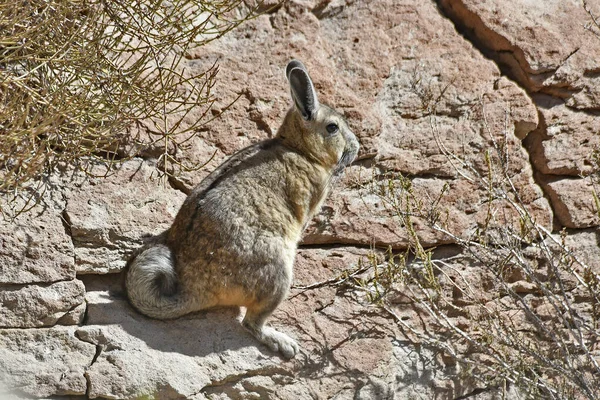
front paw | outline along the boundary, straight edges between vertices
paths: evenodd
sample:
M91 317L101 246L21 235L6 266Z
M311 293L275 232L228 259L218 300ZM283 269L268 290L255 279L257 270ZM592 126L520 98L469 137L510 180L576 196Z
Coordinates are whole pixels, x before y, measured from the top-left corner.
M269 327L263 327L260 340L269 347L272 351L279 352L287 359L293 358L299 351L299 347L296 341L291 338L287 335Z

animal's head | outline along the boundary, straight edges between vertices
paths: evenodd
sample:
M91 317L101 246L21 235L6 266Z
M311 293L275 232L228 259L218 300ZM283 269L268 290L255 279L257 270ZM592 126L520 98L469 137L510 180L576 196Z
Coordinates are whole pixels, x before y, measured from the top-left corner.
M289 82L294 106L288 113L278 135L286 145L293 148L334 173L339 173L356 158L360 145L342 115L326 105L320 104L313 84L305 67L300 61L294 60L287 65L286 75Z

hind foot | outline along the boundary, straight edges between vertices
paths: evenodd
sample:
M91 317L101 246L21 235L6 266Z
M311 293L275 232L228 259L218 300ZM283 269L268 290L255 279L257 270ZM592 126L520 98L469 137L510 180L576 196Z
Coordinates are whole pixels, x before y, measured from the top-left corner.
M293 358L299 351L299 347L296 341L287 335L269 327L263 327L259 335L255 335L257 339L269 347L273 352L279 352L287 359Z
M287 359L293 358L299 351L299 347L295 340L285 334L264 325L264 318L259 318L257 322L253 315L248 315L248 313L241 324L247 329L262 343L268 346L273 352L279 352Z

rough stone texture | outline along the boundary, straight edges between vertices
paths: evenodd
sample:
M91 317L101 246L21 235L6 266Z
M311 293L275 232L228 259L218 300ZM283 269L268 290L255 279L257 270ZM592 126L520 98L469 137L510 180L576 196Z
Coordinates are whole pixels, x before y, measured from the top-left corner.
M84 373L89 381L89 398L131 398L142 395L163 399L176 398L278 398L282 399L341 398L368 398L373 393L393 394L403 399L423 392L429 396L442 392L450 396L469 390L469 386L458 387L453 367L444 367L428 348L416 352L408 341L403 341L396 325L378 308L352 294L336 294L336 289L325 282L340 278L345 271L353 271L366 263L367 250L349 247L338 247L329 249L302 249L297 258L295 286L289 300L274 314L271 325L296 337L302 347L302 352L296 359L286 362L255 341L241 326L239 312L232 309L223 309L195 314L172 321L151 320L136 313L127 303L119 285L112 277L86 277L88 312L87 324L76 331L77 338L98 348L97 356ZM428 363L435 363L437 369L426 373Z
M500 0L491 0L484 2L473 0L441 0L441 4L445 12L465 26L472 29L477 38L489 49L498 52L501 60L505 62L519 81L533 91L549 93L558 97L566 98L569 106L580 109L597 109L600 105L598 94L600 90L600 84L597 79L597 73L600 68L600 62L596 56L600 50L600 41L597 36L583 28L585 24L592 21L581 2L556 0L544 1L531 1L523 0L513 1L508 5ZM600 11L600 4L596 1L589 1L592 10L597 16Z
M3 221L0 225L0 284L8 284L48 283L75 278L75 269L73 255L73 244L63 225L62 209L64 208L64 200L45 199L47 202L36 207L26 214L22 214L13 222Z
M596 261L600 259L600 238L599 233L594 229L589 230L585 230L571 234L566 239L566 243L569 248L576 251L581 261L598 273L600 273L600 264Z
M76 280L58 282L46 285L6 285L0 286L0 327L20 328L50 326L58 323L67 324L76 324L81 322L85 308L81 307L84 301L85 288L81 281Z
M250 374L274 374L280 370L278 359L263 356L238 322L232 312L210 312L173 321L155 321L142 317L129 307L124 299L112 299L107 292L92 292L88 292L89 314L88 325L78 330L77 335L84 341L98 346L101 350L97 359L85 372L90 382L90 397L130 398L142 395L151 395L157 398L202 398L201 393L205 387L228 378Z
M67 204L65 213L75 248L75 263L77 272L81 274L90 273L108 273L117 272L123 268L132 251L142 243L142 239L159 233L168 228L185 197L183 193L150 177L157 174L153 166L140 159L134 159L123 164L117 173L102 179L90 179L67 194ZM94 172L101 175L101 171Z
M338 3L335 13L321 13L321 6L330 7L331 3L296 2L291 0L276 13L262 16L247 24L245 28L190 54L190 70L205 68L225 53L220 62L220 72L229 78L227 85L218 84L215 89L225 105L240 93L244 96L227 114L227 118L214 122L200 140L214 143L227 154L259 139L272 136L290 102L287 88L281 77L281 67L292 57L299 57L308 66L322 100L345 112L361 143L362 176L378 178L384 170L392 170L411 176L446 179L457 177L457 171L444 152L453 152L485 174L484 151L491 147L492 138L499 140L505 135L511 146L512 170L521 176L516 179L517 190L527 191L526 204L530 204L538 220L550 225L552 213L541 191L532 182L528 155L518 139L525 136L538 125L537 111L525 92L512 82L501 76L498 68L469 43L460 38L451 22L442 16L432 3L411 1L375 2L364 8L355 3ZM406 246L406 237L389 213L371 207L379 201L367 189L358 191L356 181L347 178L338 185L317 221L310 226L305 240L306 244L363 243L390 244L398 248ZM469 214L470 204L452 204L449 229L456 231L473 231L478 227ZM457 184L451 197L473 196L484 202L487 197L484 190ZM443 236L425 229L417 231L421 240L429 244L449 241ZM423 188L432 199L439 195L439 184ZM182 176L185 185L195 184L202 176ZM218 153L213 163L221 162L223 156ZM433 121L430 116L433 111L437 115Z
M598 168L592 160L592 153L600 144L600 138L597 118L585 113L575 111L567 106L562 100L545 95L536 95L534 97L544 121L532 136L530 145L532 160L537 170L542 173L550 175L575 176L588 175Z
M589 182L597 169L590 155L598 144L600 39L582 28L589 18L578 1L480 0L375 0L368 3L345 0L290 0L276 9L248 22L223 37L186 54L185 69L200 73L218 61L220 69L214 114L239 96L235 104L179 150L189 162L210 162L198 172L184 172L164 185L153 179L155 148L128 162L115 175L70 183L62 177L49 176L55 187L38 210L0 225L0 326L30 329L0 329L0 379L11 395L0 392L0 399L78 395L90 398L230 399L263 398L293 399L468 398L519 398L518 393L477 387L455 363L425 346L415 346L412 339L386 312L366 299L366 288L344 278L365 264L369 246L405 249L413 240L394 209L380 194L389 181L398 191L408 182L423 209L437 203L450 230L459 235L474 235L487 220L489 204L498 223L516 226L521 222L501 198L490 199L480 177L487 177L486 151L499 162L494 146L504 146L510 156L506 171L514 183L519 199L537 221L558 235L560 227L571 228L565 241L597 275L600 250L596 228L600 223ZM322 101L344 112L362 144L359 159L336 184L321 213L311 222L298 255L292 292L273 317L270 324L298 339L303 352L293 361L283 361L241 329L237 310L214 310L166 322L147 319L131 309L122 291L120 270L145 237L167 229L187 192L227 157L247 145L273 136L291 102L282 69L291 58L301 59L308 67ZM435 255L447 264L453 277L459 270L482 296L497 297L480 266L453 262L458 252L452 238L431 229L425 220L413 217L414 228L424 246L438 247ZM551 319L554 311L523 273L518 271L507 277L510 288L519 293L545 322ZM390 300L403 321L415 328L428 329L431 322L415 310L403 292ZM590 296L572 276L564 282L578 313L589 316ZM472 324L468 310L450 317L465 331ZM462 308L465 300L446 288L444 294ZM514 312L515 324L527 323L525 314ZM539 249L531 247L523 251L534 260ZM600 14L597 1L588 1L595 13Z
M401 181L392 176L377 184L370 184L363 186L351 186L337 190L325 203L322 212L313 219L303 240L307 244L315 244L350 243L355 244L368 243L380 246L391 246L396 249L405 249L411 241L410 233L405 229L401 214L407 210L402 205L399 209L392 204L393 199L390 195L380 196L380 189L388 189L392 184L397 198L401 199L406 195ZM411 188L415 198L421 200L420 208L413 204L415 200L410 201L415 213L425 212L434 208L441 212L442 223L458 236L467 237L483 224L488 214L486 189L481 187L481 182L474 183L458 179L444 179L433 177L416 177L411 180ZM548 227L552 226L552 215L549 211L548 203L530 175L530 170L526 170L511 177L518 188L520 197L527 204L530 214L542 225ZM426 220L419 218L413 218L412 223L421 243L428 247L437 245L455 243L453 239L432 228ZM492 207L497 217L497 223L518 226L519 222L518 216L501 200L493 202Z
M545 2L523 0L513 1L509 5L500 0L481 2L473 0L441 0L441 8L486 54L500 63L508 74L531 94L540 115L542 123L526 142L535 166L541 174L547 174L578 177L598 171L597 163L592 158L599 141L600 91L599 75L600 65L597 55L600 51L600 30L592 24L590 30L583 27L592 22L592 18L586 11L582 2L554 0ZM592 200L589 189L576 194L567 191L574 187L570 185L553 185L548 190L555 212L563 214L557 219L567 227L582 227L599 224L599 220L591 221L589 217L578 217L577 214L589 215L587 204ZM589 10L597 17L600 13L600 2L588 1ZM583 182L578 182L579 188L587 185Z
M77 339L74 334L75 328L62 327L49 329L0 329L0 398L29 398L48 397L58 395L85 395L87 388L86 379L84 373L85 368L92 363L96 350L94 346Z
M555 213L562 226L569 228L586 228L600 225L600 217L594 199L594 188L590 179L567 178L550 181L546 186L547 192L555 207Z
M375 104L384 122L377 143L381 164L388 169L394 169L410 175L436 175L450 178L456 175L456 170L443 151L447 151L475 164L481 169L484 161L481 155L482 150L489 147L491 138L499 140L505 129L509 130L508 135L523 138L538 125L538 119L535 107L523 91L505 78L496 78L498 71L477 53L469 54L474 49L466 47L470 50L466 54L442 56L444 49L438 50L443 61L424 60L406 61L400 64L398 68L393 67L380 92ZM524 169L528 159L525 152L517 150L514 155L515 168ZM474 69L485 69L483 75L476 75ZM460 57L469 57L468 68ZM432 111L436 113L436 117L427 118ZM457 69L457 65L463 65L462 69ZM443 91L444 96L437 100Z

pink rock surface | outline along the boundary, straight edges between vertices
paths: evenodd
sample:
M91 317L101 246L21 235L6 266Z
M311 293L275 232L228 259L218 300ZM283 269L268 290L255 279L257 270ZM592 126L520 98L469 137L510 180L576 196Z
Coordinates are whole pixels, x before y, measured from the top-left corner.
M77 324L82 321L85 308L80 307L84 304L85 289L81 281L76 280L58 282L43 286L33 285L20 286L15 285L7 286L0 286L0 328L24 328L50 326L63 323L70 324ZM72 315L74 311L76 315Z
M549 175L570 176L578 177L591 174L597 171L597 166L593 158L596 150L600 144L600 140L598 118L586 113L579 112L569 107L561 100L546 95L537 95L536 99L543 122L535 133L531 135L529 147L534 165L539 172Z
M75 337L75 327L62 327L54 329L22 329L0 330L0 395L3 399L34 398L68 395L85 395L87 390L87 383L84 375L85 367L91 363L95 354L95 348L92 344L82 342ZM18 394L10 394L5 390L18 387Z
M556 233L563 227L570 228L565 242L597 273L598 241L594 228L600 225L591 182L597 171L592 155L598 141L600 98L600 38L582 27L590 18L578 1L543 0L442 0L436 3L413 0L377 0L366 3L348 0L291 0L201 48L187 51L185 69L201 73L218 61L220 70L214 92L214 115L230 106L223 115L197 132L198 136L176 151L189 163L209 163L198 172L184 171L164 185L154 180L156 149L148 149L143 159L128 160L114 175L69 183L54 175L55 189L50 206L0 226L0 359L0 384L19 391L15 396L48 397L70 395L122 399L144 396L159 398L269 398L296 399L331 398L453 398L472 395L477 386L451 361L428 348L415 346L386 311L369 300L367 293L374 290L346 277L371 261L369 248L377 246L405 250L414 240L400 215L408 210L420 215L437 205L440 223L458 237L473 237L492 219L496 225L518 228L522 222L508 201L522 205L537 222ZM336 184L321 213L309 225L296 259L294 285L289 296L273 316L270 324L296 338L303 350L296 360L285 362L260 345L239 326L237 311L215 310L165 322L143 318L127 304L118 273L146 236L160 233L170 225L187 192L234 152L257 141L273 137L291 101L282 69L294 57L306 63L321 100L343 111L362 145L358 160ZM456 262L455 238L432 229L425 217L412 214L413 229L424 247L437 247L453 278L460 272L486 301L504 294L490 291L490 275L478 265ZM520 293L545 322L553 318L553 310L523 272L516 270L507 275L508 287ZM388 299L402 319L418 330L430 323L401 290ZM478 311L447 286L440 292L460 308L451 319L466 332ZM572 276L564 281L578 313L589 316L590 296ZM515 191L506 199L507 181L498 178L504 174L511 178ZM530 245L522 253L535 260L540 248ZM527 323L522 311L513 313L515 324ZM494 398L498 391L489 388L480 398ZM598 16L600 12L597 1L587 1ZM82 324L77 330L60 324ZM488 181L490 164L495 177Z
M518 80L531 91L548 93L567 100L567 105L580 109L599 109L598 96L600 88L596 75L600 66L600 62L595 56L600 50L600 39L584 26L593 20L583 7L583 3L557 0L543 1L516 0L508 4L499 0L476 1L472 0L442 0L442 7L449 15L474 32L475 36L488 48L496 52L501 59L506 62ZM600 5L595 1L589 1L590 10L597 16L600 12Z
M0 284L48 283L75 278L74 252L72 241L64 225L62 210L65 204L61 202L57 203L48 198L49 202L46 206L40 204L27 213L21 215L13 221L1 221L0 226Z
M555 207L557 217L560 221L562 225L568 228L585 228L600 225L600 218L594 196L595 189L592 183L589 179L572 179L567 178L552 181L547 184L547 191Z
M444 0L440 3L443 12L455 21L456 25L478 44L489 57L493 58L502 65L505 71L531 94L540 114L542 122L527 141L535 168L542 174L578 177L599 171L593 153L598 145L599 126L597 122L600 108L600 81L598 75L600 64L597 55L600 51L600 31L593 21L600 13L600 4L596 1L576 2L555 0L549 1L537 1L519 0L508 3L497 0L480 1L468 0ZM567 185L557 184L550 188L548 194L561 221L567 221L565 227L597 225L586 217L587 222L575 223L571 221L581 219L575 214L588 212L576 205L587 202L588 190L576 194L567 191ZM577 186L584 187L585 182L578 182Z
M134 159L123 164L117 172L106 178L86 180L78 187L74 188L67 193L67 204L65 212L73 239L76 269L78 273L103 273L118 272L124 267L129 256L133 250L141 245L143 238L161 233L170 226L185 195L179 191L172 188L165 182L161 182L156 179L157 171L145 161Z
M231 35L190 53L189 68L200 70L219 60L220 74L228 78L217 85L216 90L224 105L241 94L243 98L205 131L200 142L212 142L226 154L274 134L290 102L282 67L292 57L302 59L308 67L322 101L344 111L361 142L362 176L378 176L383 169L397 171L409 176L425 175L433 179L455 177L457 172L443 151L450 151L483 171L485 167L483 152L491 146L491 139L505 135L513 146L512 163L515 172L524 176L532 174L527 154L518 140L523 138L539 124L536 109L526 93L512 82L501 77L498 68L464 40L459 40L452 24L429 3L403 2L375 2L364 8L357 4L325 3L324 9L335 10L323 13L321 6L297 2L288 2L276 13L259 17ZM357 190L356 173L349 171L349 176L337 185L323 211L311 225L304 242L314 244L373 243L400 248L406 246L406 235L396 221L376 206L377 200L367 189ZM536 194L527 197L543 221L552 221L551 210L530 178L517 181L518 189ZM475 226L464 206L451 205L451 229L456 231L473 230ZM424 229L417 232L426 244L446 243L449 239ZM204 176L184 174L180 179L190 187ZM224 154L218 152L208 170L223 159ZM465 195L459 183L453 197ZM428 195L435 197L438 184ZM479 195L482 200L487 196L481 190ZM462 186L471 195L473 189Z

